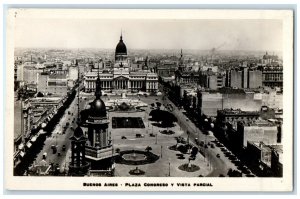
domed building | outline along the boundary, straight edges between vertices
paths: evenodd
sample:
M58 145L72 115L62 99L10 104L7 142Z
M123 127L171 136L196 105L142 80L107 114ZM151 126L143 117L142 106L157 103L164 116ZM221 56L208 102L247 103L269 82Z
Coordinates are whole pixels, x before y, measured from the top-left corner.
M106 108L105 104L101 98L101 84L100 77L99 72L97 77L96 84L95 99L90 103L90 107L87 111L88 114L85 122L87 125L87 135L88 139L85 148L85 157L90 164L91 165L90 170L91 175L102 175L96 172L100 170L113 175L113 167L112 169L113 162L113 157L118 154L113 152L113 146L111 140L111 132L108 131L109 120L108 120Z
M124 43L122 38L122 34L121 34L119 42L116 47L115 52L115 61L126 61L127 57L127 49L125 43Z
M139 91L156 92L158 89L158 78L157 74L149 70L148 66L141 68L137 68L133 69L131 66L131 63L127 53L127 48L123 40L123 37L121 33L120 39L115 49L115 58L113 68L101 68L103 69L96 68L92 68L90 72L86 73L84 83L86 93L87 92L94 92L96 88L97 71L100 70L101 86L103 90L128 91L128 90L135 91Z

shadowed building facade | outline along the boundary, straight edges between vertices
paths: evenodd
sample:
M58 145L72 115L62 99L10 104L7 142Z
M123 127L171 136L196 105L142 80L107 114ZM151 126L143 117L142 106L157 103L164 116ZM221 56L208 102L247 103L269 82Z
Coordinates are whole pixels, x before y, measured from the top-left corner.
M75 130L73 136L70 138L71 142L71 162L69 166L69 175L76 176L83 176L87 174L90 164L86 161L85 152L85 146L87 139L84 135L83 130L82 130L79 125Z
M108 131L109 120L108 120L106 108L105 104L101 98L101 83L99 74L98 72L98 77L96 81L96 86L95 99L90 103L90 107L88 111L88 114L86 122L88 130L87 135L88 139L85 147L86 151L85 157L89 161L91 165L90 174L99 176L100 175L113 175L114 171L113 167L114 163L113 159L116 153L114 153L111 136L111 132Z

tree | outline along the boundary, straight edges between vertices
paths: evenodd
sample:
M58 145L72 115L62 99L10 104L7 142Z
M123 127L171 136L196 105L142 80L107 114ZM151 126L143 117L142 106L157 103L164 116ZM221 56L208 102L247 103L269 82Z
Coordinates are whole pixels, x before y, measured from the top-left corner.
M197 97L193 96L192 100L193 104L192 102L193 109L193 113L197 112L196 111L196 105L197 107L196 102L196 98Z
M177 150L178 150L182 153L187 153L188 149L187 145L182 145L178 146Z
M184 90L183 99L183 105L185 109L186 109L188 105L187 93L188 92Z
M150 146L147 146L145 149L145 151L149 153L152 149Z
M158 108L159 110L162 104L160 102L156 102L156 104Z
M154 110L153 110L148 114L153 117L151 118L152 120L157 122L161 122L164 127L171 127L175 121L176 122L177 122L177 118L171 113L167 111L158 109Z
M154 121L158 122L162 120L161 115L161 110L154 109L156 110L152 110L149 114L152 118L150 118Z
M198 152L198 148L197 147L193 147L191 152L191 156L193 157L197 157L196 156Z

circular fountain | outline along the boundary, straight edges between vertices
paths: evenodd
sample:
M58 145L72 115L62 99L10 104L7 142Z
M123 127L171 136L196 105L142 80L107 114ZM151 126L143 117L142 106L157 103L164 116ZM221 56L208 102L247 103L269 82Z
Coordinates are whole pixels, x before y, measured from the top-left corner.
M128 151L124 151L120 152L119 156L116 160L116 163L130 165L141 165L146 164L153 163L159 159L159 156L156 155L151 152L147 151L133 150L126 150Z
M127 161L137 161L146 160L147 156L143 154L139 153L136 153L133 149L133 152L132 153L124 154L122 156L123 159Z

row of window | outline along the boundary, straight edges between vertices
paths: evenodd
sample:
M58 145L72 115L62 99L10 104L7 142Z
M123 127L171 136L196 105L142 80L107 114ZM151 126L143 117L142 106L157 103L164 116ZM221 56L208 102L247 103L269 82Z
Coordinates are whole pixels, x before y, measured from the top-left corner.
M267 74L269 75L264 75L264 80L283 80L283 75L281 74Z

